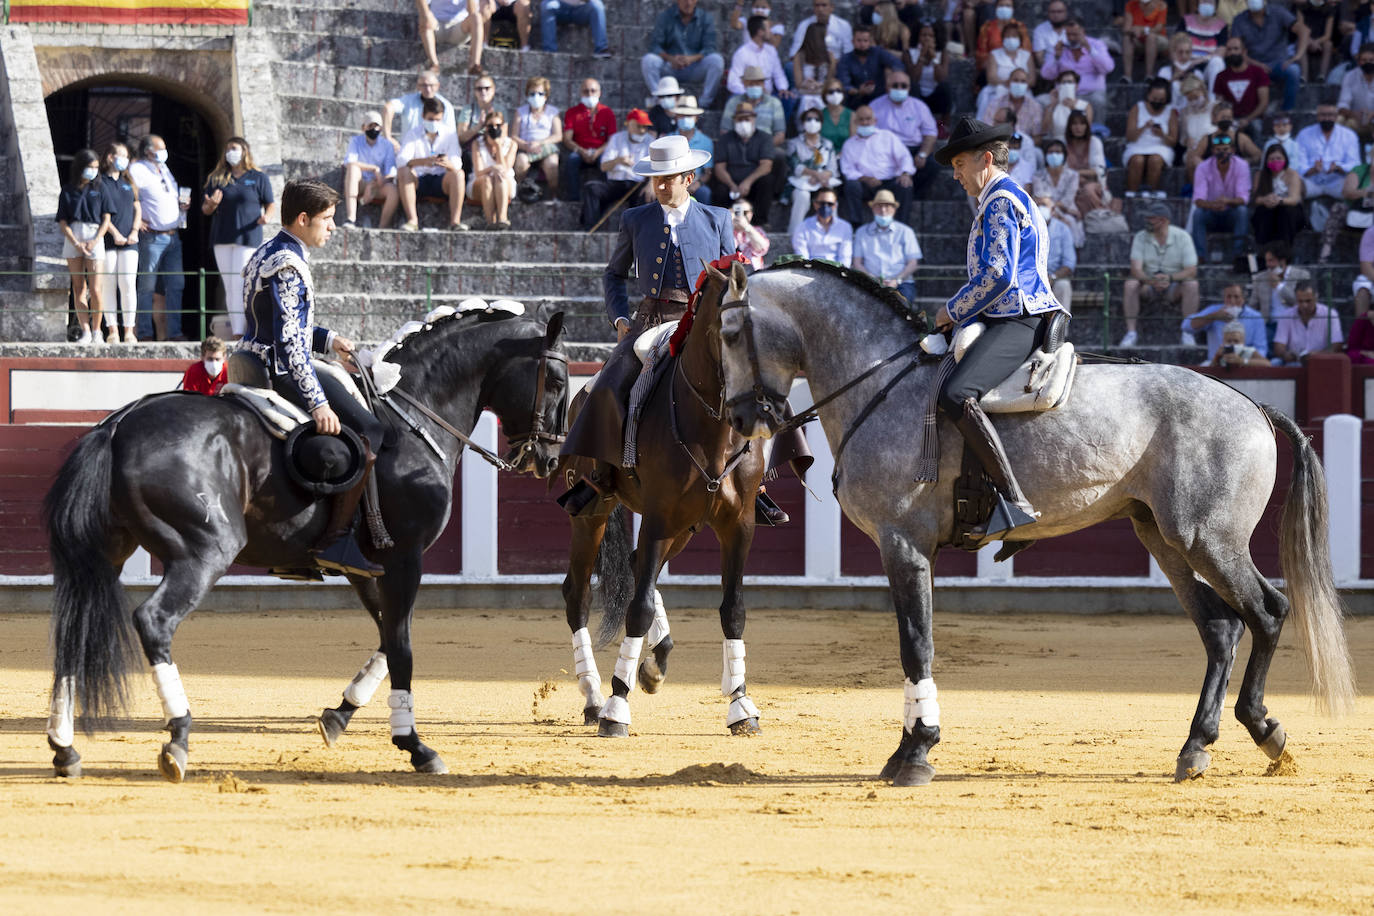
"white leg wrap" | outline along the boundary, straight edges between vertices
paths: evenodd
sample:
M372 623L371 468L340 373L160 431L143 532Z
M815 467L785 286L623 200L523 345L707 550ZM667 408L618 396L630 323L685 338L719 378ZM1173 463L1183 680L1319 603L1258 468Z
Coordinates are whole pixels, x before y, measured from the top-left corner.
M669 635L670 630L665 608L661 595L656 588L654 592L655 614L645 638L647 644L651 649L659 644L663 639Z
M909 732L914 729L918 719L927 727L938 727L940 723L940 713L935 682L930 678L925 678L915 683L906 678L904 689L904 729Z
M638 667L644 641L644 637L626 637L622 643L614 671L614 675L622 681L632 692L635 688Z
M405 736L415 729L415 721L413 709L414 703L411 691L392 689L388 699L388 705L391 709L390 722L392 737Z
M160 663L153 666L152 673L165 716L165 723L189 714L189 703L176 664Z
M593 648L588 629L584 627L576 631L572 636L575 670L581 691L586 699L586 706L601 706L603 702L601 681L594 657Z
M757 719L760 714L758 708L748 696L741 696L731 702L727 714L727 727L748 719Z
M47 729L47 735L57 747L71 747L74 739L74 678L66 677L61 680L53 692Z
M631 717L630 708L626 699L618 696L611 696L602 707L601 718L621 724L631 725Z
M388 672L388 667L385 654L379 651L373 654L344 690L342 697L355 707L362 707L368 704Z
M723 695L729 697L745 684L745 648L744 641L740 639L725 639L723 649L723 671L721 689Z

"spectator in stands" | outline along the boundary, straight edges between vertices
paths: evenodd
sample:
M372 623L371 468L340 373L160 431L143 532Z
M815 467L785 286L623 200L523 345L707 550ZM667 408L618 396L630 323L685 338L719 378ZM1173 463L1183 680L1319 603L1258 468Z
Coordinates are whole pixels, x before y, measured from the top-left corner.
M1342 78L1339 98L1337 104L1340 122L1360 134L1362 138L1369 138L1371 133L1371 118L1374 114L1374 44L1366 44L1360 48L1355 65Z
M1326 305L1317 301L1315 289L1310 281L1300 281L1296 287L1296 306L1278 317L1278 325L1274 340L1273 351L1275 365L1302 365L1312 353L1341 351L1344 339L1339 316Z
M1275 113L1270 122L1271 136L1264 144L1265 149L1275 144L1281 145L1287 155L1290 165L1301 173L1302 153L1292 129L1292 120L1291 115L1285 112L1280 111Z
M841 58L837 70L837 75L845 91L847 106L853 110L865 104L886 91L886 76L888 72L901 69L901 60L886 49L875 47L871 28L861 26L854 31L853 49Z
M1297 136L1306 199L1313 200L1319 198L1329 199L1325 206L1329 206L1330 200L1341 201L1346 175L1361 163L1359 137L1353 130L1337 122L1337 106L1323 102L1316 110L1317 122L1302 129ZM1320 220L1314 215L1314 224Z
M557 108L547 103L550 86L547 78L538 75L525 81L526 103L517 109L515 140L518 151L515 167L517 186L521 183L534 165L538 164L545 179L548 190L546 200L552 202L557 199L560 157L557 151L563 136L562 121Z
M996 49L1003 49L1019 58L1019 52L1025 51L1028 58L1032 47L1030 32L1023 23L1014 18L1014 0L996 0L993 18L979 26L974 57L976 66L980 69L985 69L989 58ZM1034 68L1033 60L1024 64L1018 59L1016 65L1025 68ZM1015 39L1008 43L1007 38Z
M455 132L445 128L442 107L436 98L424 102L424 117L421 128L406 137L397 158L399 194L406 221L401 228L406 231L418 231L417 198L441 198L447 201L449 208L449 229L466 231L469 227L460 220L466 192L464 173L462 167L462 151Z
M530 51L529 38L532 20L531 0L496 0L498 8L493 17L494 22L503 19L514 19L520 52ZM492 41L494 27L487 27L488 39ZM504 9L510 9L510 16L505 16L500 12Z
M1353 282L1352 287L1354 303L1354 314L1359 317L1369 312L1371 304L1371 296L1374 292L1374 225L1362 232L1359 247L1360 271ZM1354 328L1352 328L1352 338L1354 335Z
M837 59L853 50L854 44L853 36L854 30L848 21L833 14L833 0L814 0L812 5L813 15L800 20L794 32L793 39L788 57L795 58L805 40L806 32L813 23L823 25L826 30L826 43L831 55Z
M685 95L680 97L673 113L676 118L677 132L688 140L689 149L702 150L714 157L714 142L707 132L697 129L697 121L703 111L697 104L695 96ZM696 172L694 179L688 190L691 195L701 203L709 205L712 199L708 183L711 171L708 165L702 165Z
M837 214L837 198L833 189L823 188L812 195L814 214L803 221L792 234L791 240L793 253L802 257L831 260L847 267L851 265L853 249L853 226Z
M724 58L718 53L713 11L698 9L698 0L675 0L674 5L660 13L655 22L649 52L641 60L642 75L650 91L655 91L662 77L668 75L683 81L702 81L703 87L700 96L702 107L710 108L725 68Z
M771 241L767 233L753 224L754 209L746 198L734 202L731 208L732 220L732 229L737 251L746 257L753 269L758 270L764 266L764 258L770 249Z
M1295 288L1298 281L1311 279L1310 273L1302 267L1290 266L1291 246L1284 241L1272 241L1263 247L1264 269L1251 275L1251 292L1248 304L1268 322L1271 315L1278 315L1283 309L1290 308L1296 304Z
M1248 59L1244 39L1233 33L1227 40L1224 59L1226 68L1217 75L1213 84L1213 94L1218 101L1228 102L1232 105L1234 125L1238 131L1258 131L1250 125L1263 117L1269 103L1271 81L1268 69Z
M1352 363L1361 365L1374 364L1374 322L1368 312L1357 315L1352 324L1349 339L1346 346L1346 354Z
M272 218L275 205L273 191L268 177L256 167L248 142L243 137L232 137L227 141L223 155L208 178L202 194L202 214L211 217L210 242L225 296L225 308L234 338L240 338L245 331L243 269L263 239L262 226ZM389 148L387 144L379 143L384 148Z
M388 228L395 213L399 198L396 182L397 169L394 148L381 135L382 115L374 110L364 114L360 133L351 138L343 165L345 217L342 226L350 226L356 223L358 206L381 202L379 228Z
M86 344L100 341L104 288L102 272L105 259L104 237L110 226L115 204L100 178L99 158L93 150L81 149L73 156L68 182L60 192L56 218L64 239L63 256L69 268L73 300L81 333L76 342Z
M1183 108L1185 95L1181 85L1189 78L1204 78L1205 83L1210 85L1211 80L1205 77L1213 62L1217 73L1225 64L1218 58L1199 58L1194 55L1191 41L1185 32L1176 32L1168 41L1169 57L1168 62L1158 70L1158 76L1169 81L1175 108Z
M648 183L634 173L634 164L648 156L649 145L654 138L650 129L650 120L646 112L640 109L632 109L626 116L623 128L609 139L600 158L599 166L601 175L584 183L581 192L581 227L588 230L599 223L606 208L622 200L634 189L643 183L648 190Z
M565 200L580 200L583 178L597 178L597 165L604 147L617 128L615 113L607 106L600 103L601 85L596 79L588 77L582 81L579 103L567 109L564 116L563 147L560 164L560 183Z
M476 75L482 74L481 60L491 17L496 11L496 0L415 0L419 15L418 31L429 67L437 71L440 67L437 52L437 43L459 46L466 40L470 42L470 64L467 72Z
M106 235L103 269L102 306L109 314L106 343L119 343L122 328L124 343L136 343L136 278L138 267L138 229L141 209L137 188L129 174L130 158L128 146L116 142L107 147L102 162L102 183L112 205L111 222Z
M923 254L915 233L910 226L896 221L897 201L891 193L884 190L875 195L869 205L874 219L858 229L853 238L853 268L868 273L881 281L884 286L897 290L909 303L914 302L916 294L914 276L919 267Z
M1183 97L1183 105L1178 109L1179 117L1179 143L1185 151L1190 150L1202 139L1211 133L1214 125L1209 101L1210 95L1203 81L1195 76L1185 77L1180 86Z
M1314 82L1321 83L1325 81L1331 68L1332 56L1339 38L1335 28L1341 17L1341 5L1339 0L1329 3L1324 0L1309 0L1299 7L1295 5L1308 35L1306 53L1300 58L1301 78L1306 83L1309 79L1311 57L1315 56L1319 58Z
M1292 110L1296 104L1298 91L1302 78L1300 63L1306 58L1309 35L1306 25L1284 6L1266 3L1261 0L1249 0L1247 13L1236 17L1230 28L1230 38L1242 40L1249 57L1267 70L1271 81L1282 82L1283 110ZM1296 40L1296 51L1290 54L1289 47L1290 30Z
M802 114L802 132L787 142L788 181L792 189L792 200L788 229L790 235L811 210L811 195L822 188L837 188L843 184L839 176L838 160L833 145L821 135L821 112L813 107Z
M1087 117L1083 112L1074 112L1069 118L1065 140L1066 160L1067 167L1076 171L1079 177L1079 191L1076 202L1080 214L1085 217L1093 211L1113 206L1113 198L1107 187L1106 174L1106 162L1101 138L1092 133Z
M962 0L959 25L961 39L966 49L966 56L969 51L976 49L976 44L981 26L995 17L995 0Z
M482 133L487 118L491 113L500 111L495 104L495 80L489 75L484 75L477 78L473 86L473 99L472 103L458 110L455 116L455 127L460 145L465 149Z
M1052 0L1046 7L1046 19L1038 23L1032 33L1032 50L1037 67L1043 68L1047 55L1053 51L1056 45L1066 41L1066 27L1069 16L1067 4L1062 0Z
M1053 219L1064 223L1072 231L1075 247L1082 247L1085 240L1081 216L1077 208L1079 181L1077 170L1067 166L1066 146L1063 141L1051 140L1045 144L1044 168L1037 173L1032 183L1033 196L1039 199L1049 199L1053 205L1051 215Z
M890 190L898 202L897 219L904 223L909 223L914 177L916 170L912 156L900 139L894 134L877 126L876 117L869 106L863 106L855 111L853 119L855 134L845 143L840 156L840 167L844 182L845 216L853 225L864 223L862 205L882 189Z
M1239 257L1245 249L1249 218L1248 204L1251 190L1250 168L1243 158L1234 155L1234 139L1228 135L1219 133L1211 137L1211 156L1200 163L1194 175L1192 235L1198 259L1207 259L1207 232L1212 231L1230 232L1232 236L1232 257Z
M920 196L937 174L937 166L931 157L938 137L938 131L930 109L919 99L910 97L910 78L905 71L900 70L887 75L888 92L869 104L877 126L894 134L907 149L916 169L913 181L913 196Z
M1007 140L1008 150L1008 173L1024 188L1030 188L1036 173L1043 167L1043 162L1039 155L1039 149L1032 143L1026 143L1023 135L1018 132L1014 132Z
M823 106L822 90L826 82L835 76L839 59L827 47L825 26L814 22L808 29L800 50L792 59L792 71L796 79L796 88L799 95L798 110L802 111Z
M1362 162L1354 167L1345 177L1341 190L1341 198L1330 205L1329 213L1322 231L1322 241L1318 263L1325 264L1329 262L1334 245L1342 232L1347 228L1363 228L1372 217L1368 211L1374 210L1374 188L1371 184L1371 170L1369 162ZM1351 213L1350 208L1356 208L1356 213Z
M139 226L139 263L136 289L138 298L137 337L142 340L166 340L181 338L182 299L184 288L182 245L179 233L184 211L189 210L189 197L182 201L176 179L166 164L169 155L164 140L154 133L144 138L140 146L140 158L130 166L130 175L138 189L141 205L141 222Z
M1154 73L1157 56L1162 52L1167 54L1169 50L1166 28L1167 9L1163 0L1127 0L1125 7L1126 23L1122 33L1122 83L1131 83L1136 53L1143 52L1146 76Z
M821 113L822 128L821 132L823 137L830 141L838 154L851 134L852 110L844 106L845 94L843 84L837 79L831 79L824 85L823 98L825 105Z
M1106 76L1114 68L1114 63L1106 46L1102 41L1086 36L1082 24L1071 18L1066 24L1065 41L1055 45L1047 59L1041 75L1049 79L1057 79L1063 72L1071 70L1080 76L1076 92L1092 104L1096 121L1104 116L1106 111Z
M603 0L543 0L541 11L541 25L542 47L545 52L557 52L557 28L568 23L590 27L593 43L593 57L606 60L611 57L608 44L605 7Z
M672 113L683 94L680 86L675 77L665 76L659 82L652 94L654 102L648 110L650 117L652 130L660 137L674 132L675 120Z
M1240 323L1242 335L1240 343L1254 347L1267 364L1267 333L1263 316L1259 311L1245 304L1243 289L1239 283L1230 283L1223 290L1223 301L1206 306L1193 315L1184 318L1181 327L1182 333L1194 335L1204 331L1206 335L1207 361L1213 361L1223 344L1223 336L1227 327L1233 323Z
M1077 264L1077 255L1072 232L1068 224L1054 216L1055 204L1054 199L1044 195L1035 200L1046 223L1048 235L1047 273L1051 281L1052 292L1065 309L1071 312L1073 291L1072 280Z
M876 46L889 50L904 60L910 47L910 29L900 21L896 6L891 0L881 0L873 6L872 20L870 24Z
M506 135L507 123L501 111L493 111L488 114L481 134L471 147L472 174L468 186L468 194L474 202L482 207L487 230L505 230L510 228L508 209L516 190L514 166L518 151L515 141Z
M907 70L913 81L917 95L938 118L948 115L952 108L952 99L947 85L949 66L949 59L939 40L936 24L924 22L919 26L917 43L909 52Z
M1008 33L1006 41L989 52L983 66L986 85L980 91L976 101L976 109L980 111L985 110L989 104L990 97L1000 88L1008 84L1016 70L1023 71L1030 83L1034 84L1036 73L1033 59L1029 50L1022 44L1019 36L1014 33Z
M1256 244L1262 246L1276 240L1291 244L1306 222L1302 204L1303 196L1303 181L1296 171L1291 167L1287 154L1281 145L1275 144L1266 149L1264 167L1256 175L1251 219Z
M416 90L388 101L383 109L382 134L392 144L394 152L400 153L402 140L422 126L424 101L437 98L442 106L444 125L449 131L456 131L456 122L452 105L439 91L440 83L439 74L437 69L421 69L417 77ZM393 133L393 119L399 113L401 118L399 129Z
M732 119L733 131L722 136L718 142L711 189L712 199L718 206L746 198L753 206L756 224L767 224L774 194L775 178L772 174L776 154L771 135L756 130L756 120L753 105L746 100L736 104Z
M1219 101L1212 107L1213 128L1195 144L1185 157L1188 180L1192 181L1197 165L1210 154L1213 137L1219 135L1230 136L1236 147L1237 155L1248 163L1253 162L1258 164L1262 154L1258 147L1248 134L1237 132L1232 115L1233 110L1230 102Z
M1122 348L1135 347L1138 342L1137 323L1141 298L1161 298L1170 303L1177 302L1185 319L1198 311L1199 291L1197 277L1198 260L1193 241L1184 230L1170 223L1169 206L1159 200L1144 204L1143 213L1146 228L1136 233L1133 239L1130 254L1130 276L1123 284L1123 311L1127 330L1118 346ZM1184 332L1182 342L1186 345L1196 345L1191 332Z
M223 341L215 335L209 335L202 341L200 349L200 359L193 363L186 369L178 386L180 390L200 393L206 395L215 395L227 383L226 347Z
M1210 67L1213 60L1220 62L1229 34L1229 20L1218 14L1217 3L1204 1L1197 4L1197 12L1184 14L1179 25L1180 33L1185 34L1189 37L1194 57L1206 61ZM1206 84L1212 85L1209 79Z
M758 66L751 66L743 72L741 82L742 92L731 96L727 101L722 112L721 134L732 133L734 112L740 103L747 101L754 110L757 131L770 136L775 146L780 148L786 137L787 121L782 103L778 98L766 92L767 74Z
M1269 366L1269 358L1255 346L1247 342L1247 326L1238 320L1224 325L1221 340L1216 350L1206 364L1215 367L1234 368L1264 366Z
M1078 96L1078 85L1081 79L1076 71L1066 70L1054 80L1056 88L1047 97L1046 103L1043 107L1045 111L1045 122L1042 132L1042 136L1055 139L1064 139L1067 124L1073 112L1081 112L1091 124L1095 119L1095 114L1092 104L1087 100Z
M762 16L751 16L748 21L749 39L734 52L726 79L728 91L734 95L746 95L744 76L746 72L756 70L762 73L763 77L759 84L763 94L768 94L781 99L791 97L789 80L784 73L776 48L768 41L769 20ZM757 102L758 96L751 96L751 101Z
M987 99L985 108L979 115L979 120L994 124L1009 122L1014 124L1018 132L1030 138L1031 142L1037 143L1045 125L1045 113L1030 91L1030 84L1027 72L1018 68L1012 72L1007 84L996 87ZM880 99L873 103L876 111Z
M1126 136L1128 143L1123 152L1127 167L1126 198L1145 196L1163 198L1167 196L1160 183L1164 168L1172 166L1179 132L1179 114L1170 104L1171 92L1169 80L1156 76L1150 80L1144 99L1135 105L1127 119ZM1142 178L1147 186L1141 190Z
M787 31L779 16L774 13L768 0L753 0L746 10L745 0L736 0L735 6L728 19L729 26L740 32L740 44L749 40L747 24L749 17L754 15L766 17L770 22L768 41L778 50L780 57L783 52L782 43Z

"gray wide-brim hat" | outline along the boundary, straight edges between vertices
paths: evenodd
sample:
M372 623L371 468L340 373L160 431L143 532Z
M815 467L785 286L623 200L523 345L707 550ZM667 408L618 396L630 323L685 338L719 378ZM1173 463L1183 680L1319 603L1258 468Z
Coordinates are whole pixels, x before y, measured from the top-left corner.
M669 135L652 141L649 148L649 155L636 163L632 169L635 174L642 177L669 176L697 170L711 161L711 154L705 151L691 148L686 138L679 135Z
M1015 131L1014 124L1007 122L997 125L990 125L971 117L963 117L951 134L949 141L939 150L934 153L935 161L943 166L950 166L954 157L960 153L969 151L998 140L1007 141Z

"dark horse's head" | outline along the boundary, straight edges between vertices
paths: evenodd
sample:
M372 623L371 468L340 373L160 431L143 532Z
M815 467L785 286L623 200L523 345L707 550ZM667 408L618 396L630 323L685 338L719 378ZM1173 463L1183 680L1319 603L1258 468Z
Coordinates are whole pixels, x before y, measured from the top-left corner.
M566 437L569 396L568 359L562 340L564 314L560 311L552 314L546 324L534 319L518 319L510 322L514 335L494 342L501 357L488 372L481 388L480 406L492 410L500 419L509 447L505 461L520 472L529 472L540 478L548 478L556 470L560 447Z

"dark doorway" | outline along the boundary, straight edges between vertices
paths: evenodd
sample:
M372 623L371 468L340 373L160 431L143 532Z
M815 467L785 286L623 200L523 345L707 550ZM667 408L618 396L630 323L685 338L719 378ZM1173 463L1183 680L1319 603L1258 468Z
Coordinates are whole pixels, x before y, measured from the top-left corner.
M222 294L209 241L209 218L200 213L201 192L222 148L206 119L192 105L137 87L117 85L91 85L61 90L45 99L60 179L65 183L73 154L84 147L101 154L110 142L125 142L135 158L139 141L150 132L163 137L169 153L167 164L181 186L192 188L192 203L182 235L183 269L188 272L183 299L183 335L195 341L205 337L209 317L221 309ZM202 269L208 272L202 283L199 273Z

